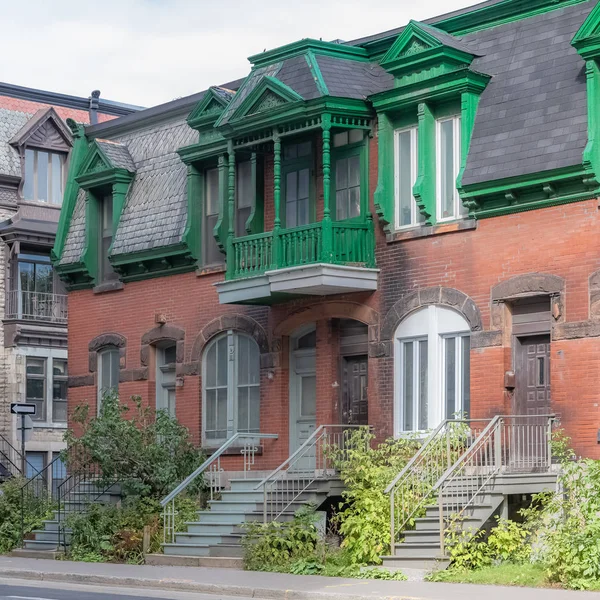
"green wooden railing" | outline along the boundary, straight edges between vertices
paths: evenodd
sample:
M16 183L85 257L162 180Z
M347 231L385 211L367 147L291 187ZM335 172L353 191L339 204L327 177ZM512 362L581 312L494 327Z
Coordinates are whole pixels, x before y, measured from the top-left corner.
M266 271L318 263L340 264L375 267L374 253L375 243L373 222L370 218L363 222L318 222L303 226L258 234L233 239L231 248L233 263L228 259L227 279L235 279L262 275Z

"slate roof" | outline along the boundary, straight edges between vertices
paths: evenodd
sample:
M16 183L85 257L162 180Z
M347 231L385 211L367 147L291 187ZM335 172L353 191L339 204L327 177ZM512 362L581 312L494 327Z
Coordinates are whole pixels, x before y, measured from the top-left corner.
M419 26L445 46L471 54L479 55L475 47L471 46L463 40L425 23L419 23Z
M330 56L318 55L316 59L330 95L338 97L365 99L370 95L390 89L393 85L393 77L377 64L373 63L360 62L344 59L335 58Z
M587 142L587 95L584 62L569 43L592 9L595 2L585 2L465 36L464 41L474 46L485 55L475 59L471 69L492 75L492 79L481 97L475 122L463 185L479 183L581 164L583 151Z
M21 130L32 117L32 115L27 113L12 111L4 108L0 108L0 175L5 175L21 177L21 167L20 158L17 151L14 147L10 146L9 142L19 130Z
M97 139L96 142L115 168L122 168L133 173L136 171L136 166L132 158L126 145L108 140Z
M80 188L76 201L68 233L65 242L60 262L61 265L76 263L81 259L81 255L85 246L85 241L86 229L85 225L86 209L86 191Z

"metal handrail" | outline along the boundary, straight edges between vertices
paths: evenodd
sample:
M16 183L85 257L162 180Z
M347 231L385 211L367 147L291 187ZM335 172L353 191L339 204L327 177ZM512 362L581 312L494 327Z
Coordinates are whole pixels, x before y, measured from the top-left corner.
M263 490L263 523L269 520L277 520L286 509L315 481L319 478L327 477L333 474L328 467L327 457L324 449L337 444L329 440L331 430L342 430L336 436L342 436L338 441L343 441L349 431L363 429L369 427L362 425L320 425L303 444L255 487L254 491ZM288 477L291 468L304 458L315 461L314 468L304 469L298 472L292 477ZM323 438L327 439L326 445L322 446L321 451L313 456L306 456L307 451L316 448L318 444ZM275 496L269 503L269 493ZM282 484L282 489L277 488L278 484Z
M553 413L544 415L511 415L494 417L473 443L443 475L434 486L433 493L438 495L441 553L445 553L445 537L450 526L456 521L481 497L489 482L504 468L509 468L511 460L515 460L517 470L529 467L537 470L542 466L549 470L551 466L552 456L551 445L552 427L557 418ZM525 425L518 423L507 427L507 420L520 420L526 421L546 419L546 424L542 424L542 430L534 424ZM518 456L519 451L530 452L532 444L534 448L543 448L541 456ZM510 456L511 446L516 442L517 458ZM547 430L544 438L543 429ZM507 428L510 433L507 437ZM452 488L453 484L457 489Z
M199 476L218 460L222 454L240 439L249 439L253 440L260 439L278 439L278 434L267 434L237 433L230 438L214 453L191 474L185 479L164 498L160 501L160 505L164 507L184 490ZM246 462L243 464L246 466Z
M243 447L240 451L244 458L244 478L254 464L257 449L255 440L266 439L278 439L278 434L250 433L242 433L238 432L221 445L217 451L169 493L160 503L164 510L162 514L164 525L164 542L174 542L175 536L175 520L177 512L175 508L175 498L199 477L208 471L210 475L209 485L211 501L213 500L215 493L221 489L221 476L220 457L239 440L243 440Z
M477 423L488 423L491 419L446 419L430 434L412 458L388 486L384 492L390 496L390 532L391 550L393 555L397 534L401 533L433 494L433 488L439 478L455 461L463 452L462 448L474 438L473 425ZM451 440L454 425L461 425L468 426L464 442L457 444L460 439Z

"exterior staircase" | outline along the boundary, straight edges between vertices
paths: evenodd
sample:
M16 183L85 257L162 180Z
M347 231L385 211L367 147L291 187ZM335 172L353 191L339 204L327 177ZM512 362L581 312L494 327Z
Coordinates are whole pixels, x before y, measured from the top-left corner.
M424 569L446 568L450 563L447 550L448 532L463 530L468 538L483 529L491 529L496 516L507 517L509 497L513 496L539 493L556 489L557 471L552 464L550 440L554 416L512 417L495 417L489 421L448 420L442 423L388 488L390 496L392 521L391 525L392 553L382 558L384 567L391 569L413 568Z

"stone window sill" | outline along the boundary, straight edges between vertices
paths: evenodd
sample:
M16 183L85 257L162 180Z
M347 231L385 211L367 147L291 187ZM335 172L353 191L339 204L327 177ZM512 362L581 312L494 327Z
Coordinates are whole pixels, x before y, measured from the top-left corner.
M387 235L387 242L391 243L415 239L437 235L441 235L477 229L477 221L474 219L468 219L466 220L457 221L431 226L418 226L410 229L395 231Z
M232 446L225 451L221 456L241 456L244 449L244 446ZM210 456L219 450L220 446L208 447L204 446L203 449L207 456ZM260 445L255 447L256 448L255 453L256 456L261 456L263 453L263 447L264 446Z
M67 423L65 422L59 423L55 423L39 422L33 421L33 429L67 429Z
M93 288L93 294L99 294L117 291L124 289L124 285L122 281L110 281L101 284Z

